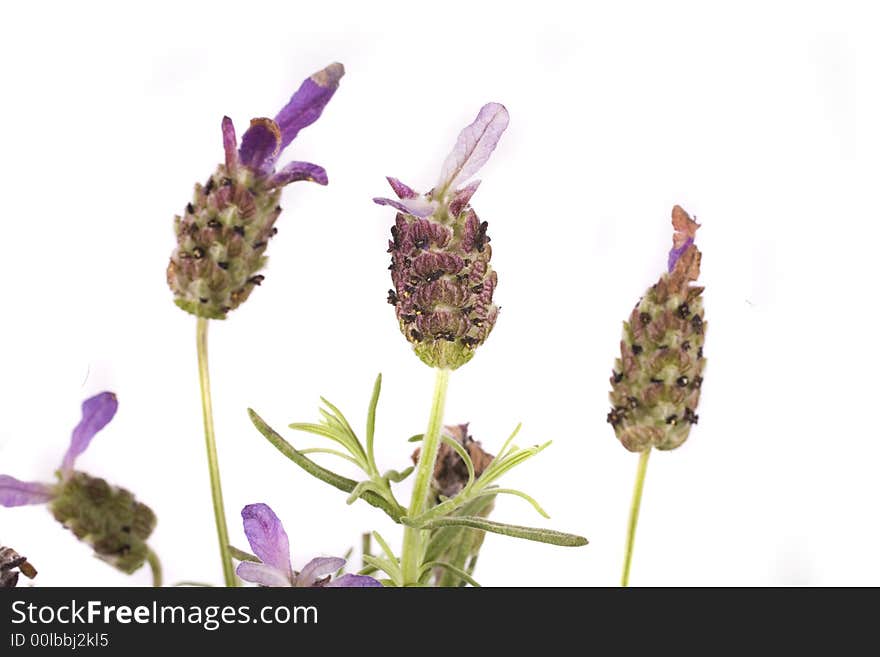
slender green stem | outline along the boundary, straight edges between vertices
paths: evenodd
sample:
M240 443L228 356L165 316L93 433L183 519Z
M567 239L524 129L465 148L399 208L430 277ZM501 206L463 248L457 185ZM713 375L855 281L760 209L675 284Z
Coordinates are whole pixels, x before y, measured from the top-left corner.
M207 341L208 320L199 316L197 320L197 348L203 419L211 489L215 520L223 569L225 585L229 587L237 586L229 548L229 540L223 501L213 421L208 362Z
M643 488L651 447L643 451L640 455L630 511L624 562L621 586L628 587L629 576L636 532L639 516Z
M152 587L162 587L163 580L161 563L157 555L153 550L148 548L147 557L147 561L152 572Z
M430 490L430 485L441 440L440 437L450 370L437 368L436 373L435 386L428 426L423 438L420 457L416 468L412 496L408 514L411 519L418 516L426 511ZM424 530L406 527L404 533L403 549L401 556L401 564L404 585L418 585L420 577L421 563L423 549L422 542Z
M362 534L362 557L367 557L372 556L371 551L371 544L372 536L370 532L366 532ZM366 568L367 566L366 562L362 560L362 568Z

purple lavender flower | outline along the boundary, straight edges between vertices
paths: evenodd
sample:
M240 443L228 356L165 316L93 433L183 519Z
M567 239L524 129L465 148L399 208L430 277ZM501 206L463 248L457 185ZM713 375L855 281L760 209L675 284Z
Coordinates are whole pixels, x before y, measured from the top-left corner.
M341 64L334 63L305 80L274 119L253 118L238 147L234 127L230 117L222 118L222 131L225 160L204 185L197 184L192 202L187 205L183 216L175 216L175 230L178 242L167 269L167 279L178 306L197 316L223 320L229 311L241 304L265 277L258 273L266 263L265 251L269 240L277 231L274 225L281 211L279 203L283 186L292 182L305 180L324 185L328 183L326 171L314 163L293 161L276 171L277 160L299 131L316 121L337 89L345 70Z
M148 549L145 541L155 528L156 518L150 508L137 501L129 491L109 485L105 480L92 477L74 469L77 458L85 451L96 434L112 420L118 408L117 398L112 392L103 392L84 401L82 405L82 419L73 431L71 441L58 470L56 483L24 482L8 475L0 475L0 505L7 507L42 504L48 504L55 518L82 540L92 546L98 556L124 572L131 573L138 569L147 557Z
M489 103L482 108L474 122L461 132L453 150L446 158L437 185L422 196L395 178L387 178L398 199L376 198L374 202L398 209L389 249L392 254L391 272L394 288L389 291L388 300L395 308L401 331L412 344L417 355L430 366L453 370L470 360L476 348L486 340L496 321L498 308L493 302L493 293L497 283L497 275L490 266L491 252L486 221L481 222L469 202L479 185L479 181L468 182L486 162L495 148L509 121L507 110L499 103Z
M345 559L333 557L320 557L312 559L299 572L292 570L288 537L280 520L267 504L250 504L242 509L244 531L253 552L261 561L242 561L235 571L241 579L268 587L382 587L381 583L371 577L352 574L345 574L331 581L331 575L345 565Z

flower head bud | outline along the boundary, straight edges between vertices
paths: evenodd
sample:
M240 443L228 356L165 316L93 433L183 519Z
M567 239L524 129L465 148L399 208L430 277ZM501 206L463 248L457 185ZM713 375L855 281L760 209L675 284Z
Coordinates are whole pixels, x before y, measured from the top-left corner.
M393 287L388 293L388 301L394 306L401 330L423 362L433 367L455 369L470 360L476 348L486 340L496 321L498 310L492 299L498 276L490 266L491 250L487 233L488 223L480 220L469 202L479 185L479 181L467 182L487 161L510 120L507 111L501 104L489 103L481 109L475 121L461 132L454 148L445 161L438 184L422 196L395 178L387 178L398 199L376 198L374 202L398 209L389 247Z
M679 205L672 210L672 221L675 231L667 272L648 290L636 305L624 327L621 343L621 357L617 359L611 379L612 390L610 394L612 408L607 417L618 438L629 451L639 452L652 447L663 450L675 449L687 439L691 426L699 421L696 412L700 394L704 366L703 345L707 325L703 318L702 287L692 286L699 274L701 254L693 241L698 225Z
M129 575L142 566L149 552L146 542L156 525L156 515L145 505L137 501L129 491L112 486L105 481L75 469L77 458L86 451L93 439L115 416L118 406L116 395L110 392L103 392L84 401L82 405L82 418L72 433L70 444L57 471L58 482L54 484L22 481L8 475L0 474L0 506L10 507L46 504L55 518L74 533L76 537L93 548L97 556Z
M327 185L327 174L322 167L306 162L291 162L276 172L275 165L279 156L301 129L316 121L334 93L344 72L342 64L334 63L304 81L299 89L274 119L253 118L238 148L234 127L229 117L223 117L222 129L225 160L203 185L197 184L191 201L174 221L177 244L167 269L167 280L178 306L196 316L223 320L229 311L239 306L265 278L259 272L266 263L265 253L268 242L278 232L275 223L281 212L280 200L282 188L291 182L305 180Z
M147 540L156 526L156 516L150 508L136 500L130 491L109 485L105 480L93 477L83 472L74 471L70 477L60 483L55 496L49 504L52 515L78 538L91 546L97 556L127 574L133 573L142 566L148 555Z

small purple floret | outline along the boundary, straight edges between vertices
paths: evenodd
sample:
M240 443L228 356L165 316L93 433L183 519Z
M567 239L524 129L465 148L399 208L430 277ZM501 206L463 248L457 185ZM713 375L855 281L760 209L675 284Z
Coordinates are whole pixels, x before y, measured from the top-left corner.
M242 561L236 569L236 573L242 580L268 587L355 587L382 586L378 581L370 577L347 574L335 580L326 580L345 565L345 560L337 557L317 557L308 562L299 573L294 572L290 564L290 551L288 537L280 520L271 508L266 503L250 504L242 509L242 515L245 534L253 552L262 562Z
M672 248L669 253L668 260L668 271L672 272L679 259L687 250L690 246L694 244L694 238L689 238L678 248Z
M345 73L342 63L333 63L305 80L291 98L286 106L276 115L275 120L281 131L281 141L280 146L282 150L288 146L297 135L300 130L315 122L320 116L324 108L332 97L339 86L339 81Z
M264 118L255 118L243 136L238 153L238 163L252 170L260 177L272 176L277 159L302 129L316 121L338 88L340 79L344 74L344 67L338 63L333 63L305 80L274 119ZM227 145L231 136L234 140L234 129L231 122L224 119L223 130L227 169L234 170L230 163L230 152ZM326 185L326 173L315 165L310 165L323 173L323 184L320 176L290 176L287 182L299 180L310 180ZM280 187L282 179L275 177L276 185Z
M419 195L412 188L393 177L388 176L386 178L393 190L400 199L407 199L414 198Z
M95 435L109 423L116 414L118 407L118 402L115 394L108 392L103 392L84 401L82 405L82 419L73 432L71 442L62 462L61 469L63 476L67 477L71 473L77 457L84 452Z
M51 486L38 482L24 482L7 475L0 475L0 506L11 507L46 503L52 499L53 493Z
M66 480L71 476L76 460L88 447L94 436L112 420L118 408L118 402L114 393L103 392L84 401L82 405L82 418L73 431L69 447L63 458L60 470L61 477ZM24 482L8 475L0 475L0 506L8 507L48 503L55 497L55 486L39 482Z
M310 181L322 185L328 185L328 180L327 173L323 167L311 163L294 161L289 163L283 168L272 176L268 182L268 188L281 187L296 181Z

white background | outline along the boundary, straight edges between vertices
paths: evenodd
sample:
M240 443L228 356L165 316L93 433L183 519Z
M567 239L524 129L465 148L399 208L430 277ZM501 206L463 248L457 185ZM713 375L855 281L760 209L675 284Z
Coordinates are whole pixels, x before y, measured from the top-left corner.
M624 317L664 268L671 241L670 208L678 202L701 222L708 361L699 423L682 449L651 458L632 575L638 585L880 585L878 490L876 249L880 164L880 44L870 3L563 3L544 1L522 9L511 3L153 3L140 9L107 3L14 4L4 9L0 45L3 322L0 326L0 471L25 479L52 479L86 396L108 388L119 395L119 413L80 460L78 467L134 490L160 517L152 543L163 559L168 580L221 581L201 431L193 319L173 305L164 272L173 245L172 218L222 157L220 118L228 113L242 133L251 116L274 115L305 76L338 59L348 72L321 120L302 133L282 159L312 160L328 168L330 187L299 183L287 188L265 282L226 322L211 323L210 343L216 422L232 541L245 547L238 511L247 503L265 501L277 511L291 537L296 567L317 554L340 554L375 527L399 547L401 532L380 512L310 478L269 446L250 424L244 409L251 405L297 446L321 444L284 428L291 421L316 421L319 394L339 405L360 432L375 373L385 374L378 419L380 465L403 468L413 447L404 438L424 430L434 376L411 352L384 297L390 284L386 243L394 212L371 203L391 174L421 190L431 186L458 132L488 100L506 104L511 124L485 171L473 207L490 225L501 314L495 331L470 364L453 374L445 420L471 423L472 434L494 452L519 420L521 445L552 439L552 447L511 475L508 483L531 492L553 516L548 522L515 497L499 502L494 519L583 533L592 543L583 549L560 548L489 536L476 575L486 585L614 585L618 581L636 456L622 449L606 422L608 382ZM41 507L0 509L0 541L28 555L40 571L37 585L146 585L147 569L129 578L98 561Z

